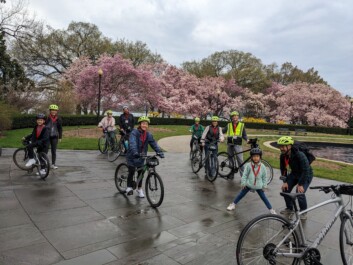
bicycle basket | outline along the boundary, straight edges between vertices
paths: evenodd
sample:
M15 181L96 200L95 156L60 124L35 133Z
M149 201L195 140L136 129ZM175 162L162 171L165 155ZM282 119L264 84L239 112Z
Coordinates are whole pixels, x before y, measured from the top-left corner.
M212 145L214 144L210 145L208 149L212 151L215 150L216 150L217 146L216 148L216 145Z
M344 195L348 195L353 196L353 185L341 185L340 188L340 193Z
M147 166L152 167L158 166L159 165L159 161L157 157L151 157L149 158L148 158L146 162Z

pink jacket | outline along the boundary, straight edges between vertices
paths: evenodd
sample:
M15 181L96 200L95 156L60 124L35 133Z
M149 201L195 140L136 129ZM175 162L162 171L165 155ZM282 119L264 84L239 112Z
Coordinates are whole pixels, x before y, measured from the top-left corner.
M112 117L109 119L106 117L104 117L100 122L98 125L98 127L102 127L108 131L112 131L116 130L115 123L115 119L116 118Z

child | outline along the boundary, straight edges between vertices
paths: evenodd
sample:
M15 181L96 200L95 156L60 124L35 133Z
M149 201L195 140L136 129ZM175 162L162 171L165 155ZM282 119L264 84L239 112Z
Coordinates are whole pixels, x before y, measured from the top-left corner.
M133 178L135 171L137 167L143 167L144 159L140 157L141 154L146 155L148 148L148 143L153 148L156 153L158 153L161 158L164 158L164 155L159 146L158 146L151 133L150 134L147 130L149 126L150 120L147 116L141 116L138 120L138 129L133 129L130 134L129 141L129 145L127 155L127 160L128 168L129 172L127 182L127 187L126 191L127 195L133 195ZM142 181L140 181L137 192L140 198L145 198L144 193L142 189Z
M58 142L61 142L62 136L62 119L57 114L59 107L54 104L50 104L49 109L50 113L45 123L49 130L49 137L51 149L52 159L52 166L50 166L54 169L57 169L56 162L56 153Z
M234 210L236 205L248 192L252 190L256 191L269 210L271 214L276 214L275 210L272 207L265 194L263 189L267 188L267 177L266 168L261 162L262 150L258 148L254 148L250 150L251 162L247 163L245 167L243 175L241 180L241 184L242 190L236 197L234 201L227 207L228 212Z
M204 128L200 123L200 118L196 117L195 120L195 124L192 125L189 130L192 134L191 140L190 143L190 149L192 149L193 143L193 142L197 140L200 144L200 141L202 134L204 130ZM196 140L194 137L195 135L197 138Z
M103 130L107 130L108 140L110 142L111 146L114 146L116 137L115 134L116 127L115 126L115 117L114 119L112 110L107 110L106 115L99 123L98 126L99 128L103 128Z

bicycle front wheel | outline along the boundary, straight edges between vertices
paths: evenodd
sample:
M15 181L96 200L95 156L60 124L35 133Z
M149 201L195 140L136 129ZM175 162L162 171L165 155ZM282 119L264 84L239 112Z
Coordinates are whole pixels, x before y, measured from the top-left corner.
M192 156L191 165L192 170L194 174L198 173L201 168L202 164L202 154L200 150L196 150L198 151L193 152Z
M147 199L152 207L154 208L158 207L162 204L164 197L164 186L161 177L155 172L153 172L147 175L145 186L146 194Z
M104 154L107 152L108 146L107 138L105 136L101 136L98 140L98 148L101 153Z
M114 145L109 151L108 149L108 161L113 162L118 159L118 158L120 155L122 151L122 144L120 141Z
M208 159L209 159L209 167L206 177L207 175L207 179L211 182L215 181L217 177L218 173L218 161L217 156L211 153Z
M115 172L115 184L120 193L126 193L128 175L129 173L128 167L126 163L121 163L123 164L118 165Z
M264 215L257 217L248 223L241 233L237 244L236 253L237 265L254 264L281 264L285 265L290 264L299 264L299 259L284 256L285 254L296 253L300 253L299 242L299 238L295 230L292 232L282 245L277 248L276 247L282 239L290 233L290 222L286 219L277 215Z
M28 154L28 152L26 148L20 148L16 150L13 155L13 160L16 166L21 169L24 170L28 170L32 168L32 165L31 167L27 167L25 166L29 159Z
M42 152L38 154L38 158L40 163L39 164L37 167L38 173L41 179L45 180L49 174L50 170L50 162L48 157L46 153Z
M267 176L267 185L270 184L273 179L273 169L269 162L265 161L267 160L261 159L261 162L264 166L265 164Z
M232 157L226 152L219 152L217 156L219 168L218 166L218 173L221 177L226 178L228 178L232 172L234 166Z
M346 265L353 264L353 228L351 223L348 217L346 215L342 220L340 230L340 237L339 235L340 247L341 257L344 265Z

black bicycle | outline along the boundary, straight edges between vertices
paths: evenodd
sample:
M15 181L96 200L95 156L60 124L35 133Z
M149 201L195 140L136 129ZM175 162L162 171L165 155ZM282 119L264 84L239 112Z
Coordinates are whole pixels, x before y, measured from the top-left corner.
M26 164L30 158L29 157L28 145L32 142L28 140L23 140L22 143L25 147L17 149L14 153L13 156L13 160L16 166L21 169L27 171L29 172L27 173L32 173L34 168L36 168L39 175L41 179L45 180L49 174L50 170L50 162L48 157L46 153L42 152L37 153L37 148L35 147L33 148L33 152L34 156L33 159L35 160L35 164L29 167L26 167Z
M129 134L128 135L125 131L121 131L119 132L120 136L120 140L116 142L114 146L109 146L108 144L108 160L111 162L117 160L120 155L124 155L126 154L128 150L128 146Z
M110 140L109 142L108 127L113 127L111 126L106 127L108 128L103 128L103 134L98 140L98 147L99 151L103 154L105 154L109 151L107 150L112 150L114 147L117 141L116 137L115 136L114 143L113 145L111 142Z
M164 187L162 179L156 171L155 168L159 165L158 154L151 156L145 155L141 155L142 158L144 158L145 162L143 166L136 169L133 179L133 189L136 189L139 185L139 184L143 179L145 172L148 171L148 174L145 183L145 190L147 199L150 204L153 208L159 207L162 203L164 198ZM120 193L126 194L127 184L127 180L129 172L127 163L123 163L118 165L115 172L115 184Z
M257 138L253 138L255 139L249 139L249 143L252 147L241 152L232 154L231 156L228 152L222 152L218 153L218 165L219 163L218 172L219 176L223 178L230 179L230 176L238 172L240 168L248 162L251 158L251 156L250 156L245 160L244 160L242 164L238 165L236 158L236 155L248 152L253 148L257 148L259 147ZM270 184L273 178L273 169L269 162L265 160L262 157L261 162L266 168L267 174L267 184Z
M198 136L194 135L191 137L193 137L193 141L190 152L190 160L192 160L194 156L199 154L200 151L201 153L201 147L199 142L200 138Z

